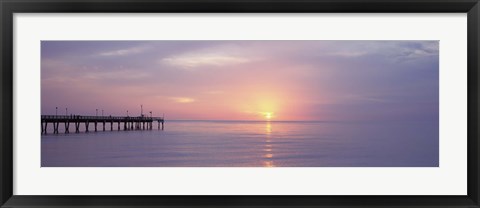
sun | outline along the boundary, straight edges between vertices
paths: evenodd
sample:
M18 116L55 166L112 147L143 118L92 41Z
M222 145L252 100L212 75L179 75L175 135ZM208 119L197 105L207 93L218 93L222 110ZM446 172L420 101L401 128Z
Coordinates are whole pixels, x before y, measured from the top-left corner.
M264 115L265 119L270 120L273 118L273 112L263 112L263 117Z

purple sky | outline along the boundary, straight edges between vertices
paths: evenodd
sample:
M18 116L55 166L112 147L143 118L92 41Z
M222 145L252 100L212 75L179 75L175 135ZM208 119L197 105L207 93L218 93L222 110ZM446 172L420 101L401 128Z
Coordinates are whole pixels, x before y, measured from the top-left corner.
M154 116L165 114L167 119L275 120L333 120L337 121L378 120L419 120L438 121L439 77L439 41L42 41L41 86L41 104L42 114L55 114L55 107L59 107L58 114L64 115L67 107L69 114L95 115L95 109L103 109L105 115L125 115L128 109L131 116L140 115L140 104L144 105L144 113L152 111Z

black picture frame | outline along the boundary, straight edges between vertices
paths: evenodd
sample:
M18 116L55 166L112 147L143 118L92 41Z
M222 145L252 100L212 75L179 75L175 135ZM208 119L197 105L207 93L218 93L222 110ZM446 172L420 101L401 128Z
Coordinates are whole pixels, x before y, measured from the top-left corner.
M1 18L1 52L0 56L1 70L1 86L0 95L2 103L0 114L2 123L0 129L0 203L1 207L167 207L333 207L369 207L373 206L394 207L480 207L479 182L479 116L479 61L480 57L479 48L479 22L480 5L478 0L338 0L204 0L70 0L0 0ZM325 195L321 196L91 196L87 195L77 196L35 196L13 195L13 182L14 178L13 169L13 111L15 107L13 101L13 13L116 13L118 12L135 13L155 13L159 12L170 13L204 12L223 13L256 13L260 12L273 13L304 13L308 12L349 13L467 13L468 23L468 169L468 194L464 196L330 196Z

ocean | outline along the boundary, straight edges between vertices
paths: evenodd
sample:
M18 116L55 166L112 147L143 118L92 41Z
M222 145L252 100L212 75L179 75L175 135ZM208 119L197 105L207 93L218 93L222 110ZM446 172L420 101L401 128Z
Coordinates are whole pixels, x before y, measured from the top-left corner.
M104 132L101 123L95 133L90 126L90 132L64 134L62 127L59 134L53 134L51 128L46 135L41 135L41 167L48 167L439 167L439 141L438 122L423 121L405 122L396 121L382 122L346 122L282 121L167 121L163 130L157 128L156 122L153 130L118 131L115 123L112 132L108 123Z

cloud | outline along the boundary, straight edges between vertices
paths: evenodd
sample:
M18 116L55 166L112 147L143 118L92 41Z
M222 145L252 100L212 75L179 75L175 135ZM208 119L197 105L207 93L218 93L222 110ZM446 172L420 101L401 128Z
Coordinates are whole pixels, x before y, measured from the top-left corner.
M425 41L421 42L412 42L400 43L400 51L399 49L397 53L391 55L395 56L399 61L401 61L415 59L424 57L433 56L438 56L439 52L439 42L437 41Z
M389 100L382 98L381 98L378 96L357 95L353 94L349 94L342 97L343 98L343 102L367 102L382 103L386 103L390 102Z
M171 97L170 100L171 100L178 103L190 103L195 102L195 99L186 97Z
M365 55L369 54L368 53L367 51L340 51L336 52L328 53L327 55L331 56L348 57L359 57Z
M245 63L250 62L247 58L236 56L221 54L210 53L212 54L186 54L175 56L168 57L161 60L161 62L165 64L182 68L186 68L189 69L204 66L223 66L241 64Z
M344 42L336 43L333 45L326 46L327 50L320 51L319 56L330 56L344 58L352 58L366 56L383 56L396 62L407 61L430 56L438 56L439 50L439 41L363 41L356 43Z
M95 80L105 81L106 80L133 80L144 79L150 77L148 73L144 72L139 72L131 70L124 70L120 71L102 71L88 72L84 73L81 77L86 79Z
M138 54L143 52L147 50L148 48L149 47L144 47L140 46L138 47L133 47L125 49L114 50L110 51L105 51L98 54L98 55L103 56L124 56L134 54Z
M215 95L219 94L223 94L224 92L225 91L215 90L211 90L213 91L209 91L203 92L206 94Z

